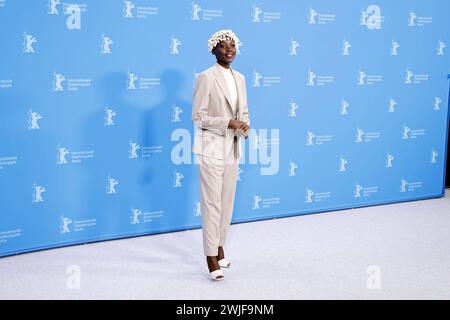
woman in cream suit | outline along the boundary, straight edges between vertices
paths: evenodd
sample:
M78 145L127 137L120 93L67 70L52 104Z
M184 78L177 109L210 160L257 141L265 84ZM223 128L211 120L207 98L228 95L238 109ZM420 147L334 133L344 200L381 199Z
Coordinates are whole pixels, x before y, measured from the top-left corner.
M223 246L232 217L238 171L238 163L242 152L241 139L248 136L250 122L247 101L245 76L230 67L236 53L236 46L240 41L230 29L215 32L208 42L209 51L215 55L217 61L209 68L199 74L197 80L193 99L192 114L192 119L195 125L195 136L192 151L197 154L199 167L202 221L203 247L210 275L213 280L221 280L225 278L221 268L227 268L231 266L231 262L225 259Z

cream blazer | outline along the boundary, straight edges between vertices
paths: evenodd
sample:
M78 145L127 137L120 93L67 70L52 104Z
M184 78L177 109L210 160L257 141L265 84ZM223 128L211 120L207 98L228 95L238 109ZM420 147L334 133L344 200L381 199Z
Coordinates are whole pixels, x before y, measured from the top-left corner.
M194 143L192 148L192 152L218 159L225 159L227 147L230 144L237 143L235 156L239 159L242 154L241 140L245 138L243 135L227 128L230 119L237 119L246 122L250 127L250 121L247 102L246 85L245 76L232 68L231 70L237 85L237 115L235 118L231 105L231 100L226 81L221 69L223 67L216 62L215 64L199 74L197 78L194 92L192 110L192 120L195 126L195 130Z

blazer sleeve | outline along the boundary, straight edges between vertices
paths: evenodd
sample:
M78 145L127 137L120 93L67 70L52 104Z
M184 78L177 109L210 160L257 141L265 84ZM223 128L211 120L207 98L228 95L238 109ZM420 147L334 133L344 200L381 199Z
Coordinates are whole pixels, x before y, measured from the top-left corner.
M244 99L243 108L241 112L242 116L242 119L239 120L246 122L249 127L250 125L250 115L248 109L247 93L246 88L246 79L244 75L242 75L243 79L244 86L243 87L243 93Z
M192 109L192 122L200 128L209 130L217 134L222 135L226 135L227 130L230 118L225 117L209 116L208 111L209 101L211 89L211 85L207 78L205 74L200 74L197 79L195 88L194 93Z

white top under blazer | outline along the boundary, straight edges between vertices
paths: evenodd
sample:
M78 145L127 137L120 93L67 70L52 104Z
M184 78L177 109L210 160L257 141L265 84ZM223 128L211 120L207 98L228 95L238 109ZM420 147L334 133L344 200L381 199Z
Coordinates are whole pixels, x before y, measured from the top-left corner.
M231 68L226 68L222 67L227 86L230 94L231 102L231 106L233 110L235 115L236 115L236 110L238 94L237 93L236 83L234 77L232 73Z

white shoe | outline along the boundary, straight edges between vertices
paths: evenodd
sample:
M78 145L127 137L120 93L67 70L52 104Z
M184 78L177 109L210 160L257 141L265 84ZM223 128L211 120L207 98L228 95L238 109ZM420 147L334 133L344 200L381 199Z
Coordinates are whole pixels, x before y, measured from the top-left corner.
M216 269L218 270L215 270L211 272L210 273L212 279L217 281L222 280L224 279L224 275L222 270L220 269Z
M224 258L220 260L218 260L218 262L219 266L225 268L229 268L231 266L231 262L227 260Z

